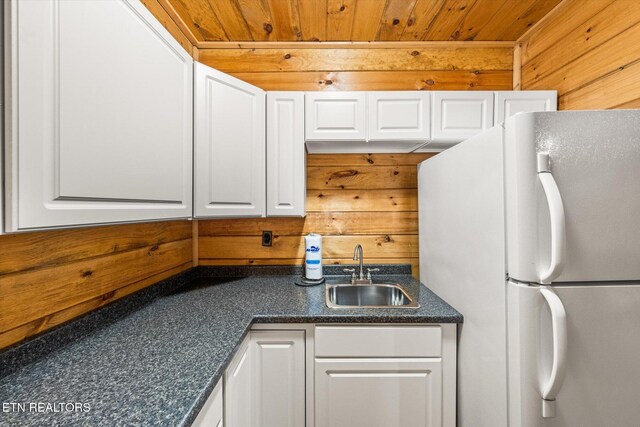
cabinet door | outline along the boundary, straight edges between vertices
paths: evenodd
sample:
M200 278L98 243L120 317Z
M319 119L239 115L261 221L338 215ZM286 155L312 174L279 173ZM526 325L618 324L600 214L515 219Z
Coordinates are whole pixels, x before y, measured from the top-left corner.
M91 1L67 1L53 0L23 1L11 0L6 10L9 15L8 91L11 102L8 119L7 157L10 168L6 180L12 197L7 226L13 231L38 228L191 216L192 146L192 59L140 2L133 0Z
M339 140L354 141L366 141L366 92L306 92L305 97L305 138L309 141L335 141Z
M254 425L264 427L305 427L305 332L301 331L273 330L275 331L251 331L251 340L253 351L255 379L255 398L252 410L257 418Z
M427 142L430 138L430 93L422 91L417 91L393 92L371 92L367 93L368 107L368 141L390 141L399 142L406 141L411 142L420 141Z
M195 109L194 180L195 190L194 213L196 217L229 217L233 216L254 217L265 216L265 91L205 65L196 62L195 93Z
M497 91L495 94L495 116L494 123L497 124L502 122L507 118L519 112L530 112L553 111L557 111L557 91Z
M442 372L440 359L408 359L316 359L315 373L316 383L315 401L316 427L434 427L442 425Z
M473 92L469 91L439 91L433 93L433 121L432 125L433 131L433 140L437 143L453 143L461 141L477 134L493 126L493 103L494 93L486 91ZM436 146L432 143L427 146Z
M254 378L253 347L250 343L250 334L241 345L225 373L224 411L226 427L252 427L256 426L254 419L254 398L255 394L254 383Z
M220 380L209 397L192 425L194 427L224 427L223 416L223 405L222 380Z
M306 175L304 135L304 92L267 92L267 101L267 216L305 216L306 185Z

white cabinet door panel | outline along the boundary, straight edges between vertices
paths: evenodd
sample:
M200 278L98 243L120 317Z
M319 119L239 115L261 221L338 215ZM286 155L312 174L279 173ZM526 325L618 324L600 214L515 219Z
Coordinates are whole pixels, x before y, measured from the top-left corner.
M195 142L194 147L195 217L225 217L234 216L257 217L264 216L265 206L265 91L200 63L196 63L195 100Z
M437 142L459 142L483 131L493 126L493 103L494 93L486 91L473 92L469 91L439 91L433 93L433 121L432 125L433 133L433 140Z
M299 331L275 330L273 331L251 331L251 342L253 347L254 369L256 379L255 392L255 404L253 411L256 417L256 425L263 427L305 427L305 331Z
M440 359L316 359L315 369L316 387L316 427L434 427L442 425L442 372Z
M192 102L192 59L138 0L119 0L98 2L43 0L29 2L13 1L9 4L10 18L10 64L9 71L11 108L8 156L12 168L9 179L12 201L10 224L12 230L151 219L189 217L191 212Z
M224 427L223 414L223 401L222 380L220 380L209 397L192 425L194 427Z
M366 92L306 92L305 97L305 132L306 140L335 141L335 140L366 141Z
M304 92L267 92L267 216L305 216L306 187L306 158L304 140Z
M392 91L388 92L367 92L368 106L368 141L387 141L404 142L427 141L430 137L430 93L422 91Z
M255 375L253 359L253 347L250 343L250 334L242 344L225 372L224 411L225 422L224 423L226 427L255 427L254 416L254 403L255 389L254 387Z
M519 112L532 112L553 111L557 111L557 91L497 91L495 94L495 116L494 123L497 124L502 122L507 118Z

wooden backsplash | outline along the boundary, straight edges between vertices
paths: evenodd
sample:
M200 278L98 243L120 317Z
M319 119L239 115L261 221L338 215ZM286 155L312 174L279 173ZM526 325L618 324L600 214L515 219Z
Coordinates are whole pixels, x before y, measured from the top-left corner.
M566 0L520 41L522 89L529 90L552 89L558 90L560 109L578 110L585 109L640 108L640 3L636 0Z
M111 302L191 267L192 263L192 225L190 221L169 221L27 233L0 236L0 245L2 252L0 259L0 348L5 347Z
M354 246L358 243L362 244L366 263L408 263L413 266L414 276L418 277L418 255L417 164L432 154L365 154L331 155L314 154L307 156L307 216L303 218L283 218L204 220L198 221L198 249L200 265L302 265L304 257L304 235L310 232L323 234L323 257L326 264L352 264ZM273 246L262 247L261 236L263 230L273 231Z

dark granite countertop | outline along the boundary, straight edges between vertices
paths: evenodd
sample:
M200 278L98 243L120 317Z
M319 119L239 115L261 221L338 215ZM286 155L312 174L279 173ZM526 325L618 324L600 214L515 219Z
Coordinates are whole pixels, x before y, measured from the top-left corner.
M325 323L329 322L378 323L460 323L463 316L408 274L379 276L379 280L399 282L421 304L420 309L328 309L325 304L325 285L305 288L293 285L294 275L276 275L283 270L253 267L249 269L199 268L155 286L143 293L115 303L25 344L0 354L0 396L3 406L0 416L0 425L18 425L165 426L190 425L223 373L252 323ZM29 412L29 403L49 403L74 402L90 404L89 412L66 412L70 407L58 407L62 412ZM26 412L10 411L6 404L27 403Z

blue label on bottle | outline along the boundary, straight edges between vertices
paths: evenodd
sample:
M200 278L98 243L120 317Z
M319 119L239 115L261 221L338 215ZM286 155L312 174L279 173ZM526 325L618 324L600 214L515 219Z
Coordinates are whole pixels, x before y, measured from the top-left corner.
M313 253L321 251L319 250L321 249L317 246L313 246L313 245L308 248L307 247L306 252L313 252Z
M320 264L320 260L306 260L306 264Z

